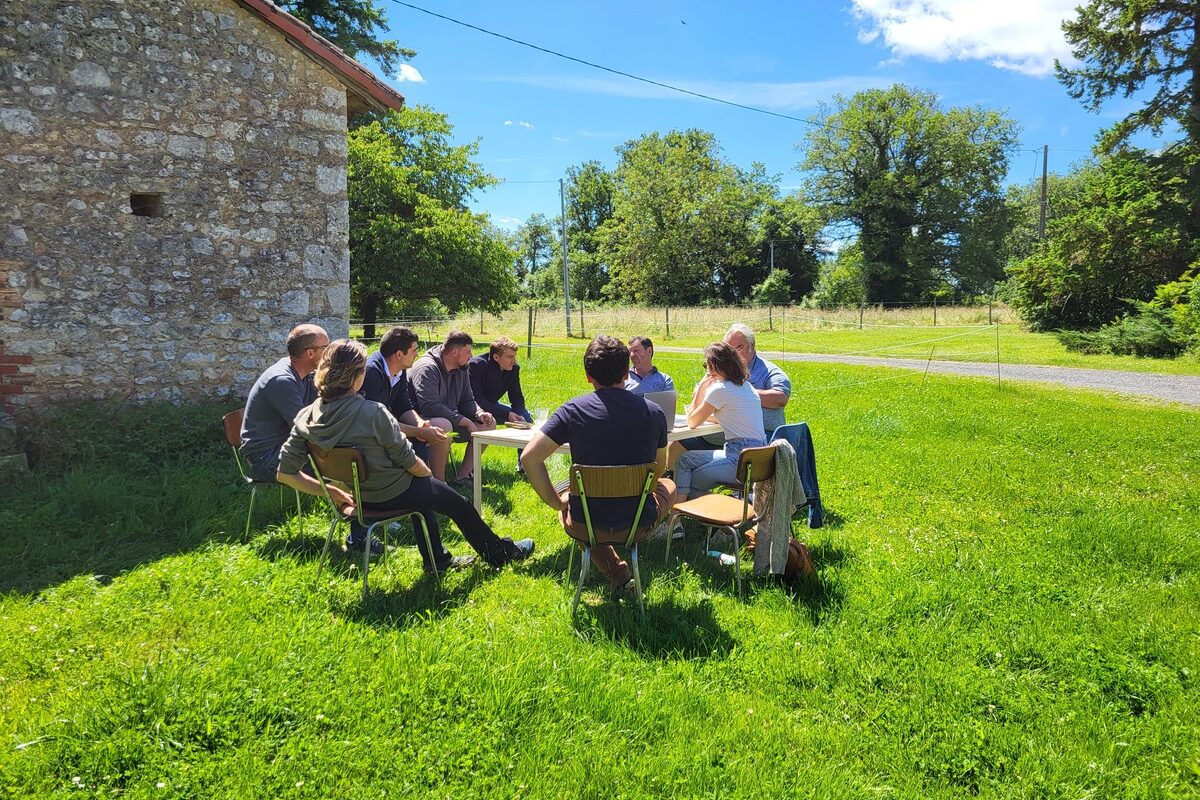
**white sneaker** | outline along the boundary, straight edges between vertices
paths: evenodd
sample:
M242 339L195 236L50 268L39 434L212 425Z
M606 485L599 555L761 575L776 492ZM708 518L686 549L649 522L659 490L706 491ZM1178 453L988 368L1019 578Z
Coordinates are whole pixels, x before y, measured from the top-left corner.
M672 531L672 540L680 540L684 539L686 534L683 525L677 522Z

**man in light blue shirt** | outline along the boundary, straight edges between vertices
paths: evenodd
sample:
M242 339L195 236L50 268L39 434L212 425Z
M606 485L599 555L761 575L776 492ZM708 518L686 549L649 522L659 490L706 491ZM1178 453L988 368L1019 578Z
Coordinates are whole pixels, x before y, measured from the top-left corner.
M754 333L749 327L741 323L736 323L731 326L724 339L737 353L747 368L749 383L755 388L763 408L763 425L768 436L779 426L785 424L785 408L790 397L791 389L790 379L778 366L758 356L756 350Z
M650 392L674 391L675 387L671 377L659 371L653 364L653 343L648 337L636 336L630 339L628 346L631 364L625 384L627 390L637 395L643 395Z

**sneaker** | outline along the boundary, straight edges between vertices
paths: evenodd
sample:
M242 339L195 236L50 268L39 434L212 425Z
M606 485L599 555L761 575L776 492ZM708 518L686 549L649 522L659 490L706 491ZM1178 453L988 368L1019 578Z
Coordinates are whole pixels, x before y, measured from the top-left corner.
M671 534L672 540L678 541L684 539L686 534L685 530L682 524L677 522L674 527Z
M356 540L352 537L348 537L345 542L345 549L350 552L362 554L364 547L362 540ZM369 549L371 557L377 557L383 554L384 550L383 543L372 536L369 545Z
M439 570L443 572L448 571L455 571L469 568L476 562L476 555L465 555L453 556L449 562Z
M526 538L512 542L519 552L513 556L512 560L523 560L532 554L535 548L534 540L530 538Z
M631 577L625 584L618 586L613 586L611 592L611 598L615 601L619 601L623 599L627 599L632 601L636 601L636 583Z

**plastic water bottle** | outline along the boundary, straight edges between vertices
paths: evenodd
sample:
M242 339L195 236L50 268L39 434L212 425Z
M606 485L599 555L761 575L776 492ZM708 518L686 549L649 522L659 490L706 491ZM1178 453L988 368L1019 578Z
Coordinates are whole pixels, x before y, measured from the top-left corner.
M714 550L709 550L708 555L718 560L721 565L726 566L730 566L736 564L736 559L734 555Z

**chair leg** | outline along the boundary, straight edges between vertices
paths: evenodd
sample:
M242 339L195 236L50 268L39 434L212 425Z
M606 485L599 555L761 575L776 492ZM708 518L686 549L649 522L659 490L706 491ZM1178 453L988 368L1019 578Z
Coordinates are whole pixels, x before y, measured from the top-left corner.
M572 605L572 617L576 614L583 586L588 574L590 565L590 547L585 547L582 557L581 564L581 570L579 580L574 597Z
M705 526L706 540L705 549L706 553L712 549L711 544L711 539L713 528L710 526Z
M283 513L284 511L284 489L283 484L278 484L279 498L280 512Z
M680 516L674 512L668 516L667 533L667 539L665 555L665 563L670 565L670 554L674 531L674 527Z
M640 613L644 617L645 612L644 601L644 596L640 574L638 554L638 544L634 543L631 549L631 569L633 574L635 585L635 590L639 606Z
M370 544L375 526L374 524L368 527L363 545L363 579L362 602L365 603L368 596L368 582L370 555Z
M740 564L740 541L737 525L729 528L732 534L734 543L735 573L738 592L739 600L744 601L744 594Z
M569 538L569 556L568 565L565 573L564 574L564 588L569 587L570 576L572 571L574 553L576 545L575 540Z
M426 545L426 552L429 554L436 582L440 583L440 574L436 565L436 560L435 555L432 549L428 527L422 514L415 514L420 526Z
M301 508L301 501L300 494L298 490L294 490L296 499L297 516L300 517L304 515Z
M252 483L250 499L243 536L243 541L248 541L249 535L250 525L256 496L257 486Z
M323 567L325 561L331 544L338 520L335 517L332 521L319 558L318 565L318 571L316 581L317 585L319 585Z

